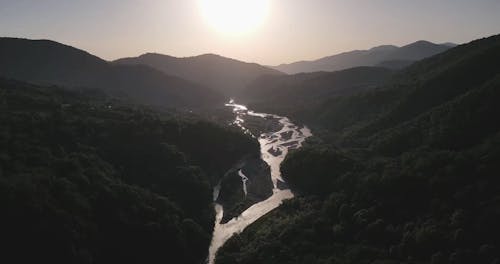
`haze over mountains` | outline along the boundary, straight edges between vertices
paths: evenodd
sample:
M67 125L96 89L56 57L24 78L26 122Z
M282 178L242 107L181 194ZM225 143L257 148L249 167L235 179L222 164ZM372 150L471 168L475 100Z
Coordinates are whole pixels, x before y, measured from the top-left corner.
M457 45L450 43L436 44L426 41L418 41L411 44L401 47L390 45L386 45L375 47L369 50L357 50L326 57L312 61L302 61L289 64L282 64L272 68L288 74L292 74L304 72L329 71L335 71L362 66L380 66L398 69L409 65L414 62L437 54L443 52Z
M167 74L180 77L190 81L205 85L227 96L234 96L244 89L250 82L263 75L282 75L283 73L260 65L255 63L248 63L228 58L213 54L206 54L193 57L179 58L166 55L152 53L149 53L133 58L125 58L115 61L116 64L123 65L148 65Z

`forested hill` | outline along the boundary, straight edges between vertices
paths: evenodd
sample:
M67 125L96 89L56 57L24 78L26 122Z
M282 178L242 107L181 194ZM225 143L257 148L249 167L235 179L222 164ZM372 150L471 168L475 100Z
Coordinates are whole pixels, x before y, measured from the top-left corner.
M214 212L212 202L212 186L236 162L247 154L259 154L259 143L237 130L223 127L197 119L158 113L146 108L126 104L91 91L72 91L55 87L44 87L0 79L0 206L2 213L0 219L0 240L2 245L2 260L7 263L170 263L200 264L206 258L214 223Z
M303 112L302 120L315 126L321 137L310 141L306 147L288 155L281 168L283 176L299 196L285 204L228 242L219 252L216 263L412 263L498 263L500 259L500 227L500 152L500 124L497 120L500 113L500 35L471 42L415 64L384 85L368 92L332 99Z
M475 41L468 44L459 46L448 51L417 63L396 75L392 80L372 91L357 94L353 96L330 98L297 114L308 124L325 128L333 132L342 134L354 127L360 134L368 135L403 124L438 107L449 103L493 81L500 71L500 62L496 59L500 53L499 35Z
M380 85L389 80L394 72L388 69L377 67L358 67L336 72L320 72L297 74L293 75L273 76L269 75L261 77L249 84L238 98L238 100L247 103L253 107L265 112L278 113L286 115L293 115L293 113L322 103L325 99L356 94L361 92L370 90Z
M187 81L178 77L171 76L144 65L116 65L103 60L84 51L52 41L44 40L33 40L9 38L0 38L0 77L13 79L38 84L49 85L53 84L75 89L89 88L100 89L110 95L136 103L165 107L194 108L221 104L225 99L222 95L207 87Z
M267 75L278 76L284 74L276 70L259 65L255 63L248 63L228 58L213 54L206 54L192 57L180 58L154 53L148 53L137 57L119 59L113 63L120 65L148 65L167 74L180 77L180 78L204 85L229 97L232 97L239 94L248 84L261 76Z

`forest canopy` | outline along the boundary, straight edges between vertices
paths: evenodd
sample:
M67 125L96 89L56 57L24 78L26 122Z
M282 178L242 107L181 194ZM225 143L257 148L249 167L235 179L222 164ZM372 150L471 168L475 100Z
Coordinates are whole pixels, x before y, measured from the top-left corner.
M212 187L232 165L245 155L259 153L258 143L237 130L178 113L162 113L136 105L129 105L88 90L84 92L70 91L56 87L43 87L7 80L0 80L0 207L2 211L0 226L3 258L19 263L40 261L47 263L201 263L206 257L214 223L214 212L212 202Z

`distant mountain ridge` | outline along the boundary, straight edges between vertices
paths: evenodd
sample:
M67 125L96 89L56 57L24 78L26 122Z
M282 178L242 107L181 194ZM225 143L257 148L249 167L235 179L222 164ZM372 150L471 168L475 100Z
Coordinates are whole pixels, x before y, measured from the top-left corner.
M391 68L398 68L405 67L414 62L443 52L457 45L451 43L437 44L421 40L402 47L398 47L393 45L386 45L378 46L368 50L356 50L342 53L312 61L302 61L289 64L282 64L273 68L288 74L292 74L304 72L329 71L337 71L355 67L366 66L379 66ZM387 63L397 61L406 63Z
M168 75L150 67L142 65L115 65L79 49L49 40L34 40L11 38L0 38L0 77L14 79L38 84L63 86L70 88L88 88L101 90L108 94L129 99L136 103L167 107L195 107L210 104L220 103L224 100L223 96L206 87L182 79L178 77Z
M283 75L283 73L273 69L265 67L255 63L248 63L228 58L213 54L207 54L191 57L180 58L156 53L147 53L138 57L124 58L113 62L118 65L147 65L165 73L207 86L227 96L235 96L245 88L250 83L256 79L264 75Z

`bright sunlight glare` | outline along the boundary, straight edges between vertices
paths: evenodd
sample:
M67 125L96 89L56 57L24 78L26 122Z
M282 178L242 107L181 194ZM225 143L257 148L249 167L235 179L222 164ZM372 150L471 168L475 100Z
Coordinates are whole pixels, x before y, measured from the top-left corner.
M269 0L199 0L203 15L209 24L216 30L223 33L241 35L255 30L264 22L269 12L270 5Z

